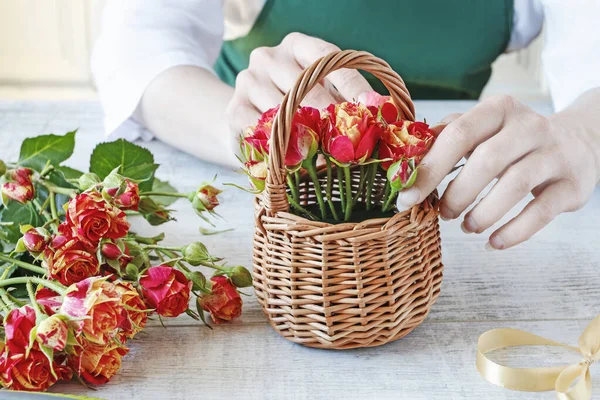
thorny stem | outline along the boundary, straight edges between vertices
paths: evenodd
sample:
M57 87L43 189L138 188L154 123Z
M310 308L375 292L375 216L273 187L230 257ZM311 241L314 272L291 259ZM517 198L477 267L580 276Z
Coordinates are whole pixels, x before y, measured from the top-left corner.
M333 183L332 178L332 169L331 160L327 157L325 157L327 169L327 182L326 191L327 201L333 215L335 221L340 221L332 198L332 187Z
M322 220L325 220L327 215L325 203L324 204L322 189L317 175L316 166L316 156L307 166L307 170L313 182L315 190L315 193L320 210Z
M41 274L46 274L47 270L43 268L23 261L14 259L1 253L0 254L0 260L9 263L16 265L27 270Z
M345 221L349 221L352 213L352 207L353 203L352 196L352 182L350 172L350 167L343 167L344 172L346 191L346 200L345 217Z

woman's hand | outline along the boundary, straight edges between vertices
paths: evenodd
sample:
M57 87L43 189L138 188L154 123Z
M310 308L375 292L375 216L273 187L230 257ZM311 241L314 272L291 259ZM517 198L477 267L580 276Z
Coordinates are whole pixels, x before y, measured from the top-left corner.
M334 51L340 50L337 46L322 40L299 33L290 33L277 47L261 47L252 51L248 68L237 75L234 95L228 106L226 111L230 127L234 137L233 146L237 151L237 139L246 127L254 125L263 112L281 103L282 98L293 86L303 70L318 59ZM372 89L364 77L357 70L341 69L330 74L325 81L314 88L303 101L303 105L308 105L321 109L333 103L345 100L357 99L359 95Z
M497 222L531 191L535 197L519 215L494 232L489 239L488 248L505 249L527 240L560 213L579 209L586 203L599 179L599 135L596 127L589 123L589 104L577 104L562 112L546 118L509 96L499 96L485 100L463 115L451 115L437 127L441 132L433 147L422 162L416 183L411 189L400 193L399 203L406 207L423 201L461 159L471 153L459 174L449 185L442 198L440 212L443 219L456 219L474 202L481 191L497 177L497 182L486 196L465 215L462 227L465 232L481 233Z

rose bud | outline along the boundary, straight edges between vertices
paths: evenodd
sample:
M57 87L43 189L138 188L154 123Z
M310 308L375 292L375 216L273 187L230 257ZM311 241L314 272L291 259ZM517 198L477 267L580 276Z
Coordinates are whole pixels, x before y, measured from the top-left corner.
M25 248L30 252L36 254L42 252L46 248L48 243L50 240L50 234L43 228L35 228L29 225L30 226L24 226L21 230L23 234L22 239L22 243Z
M331 104L327 109L323 139L323 148L324 152L332 157L339 163L344 164L361 164L371 157L377 142L382 135L383 127L371 113L367 107L361 103L345 102L338 104Z
M210 185L204 185L199 188L197 192L193 194L191 199L194 209L199 212L208 211L212 211L215 207L219 205L219 201L217 197L218 194L222 193L222 191Z
M121 187L117 187L109 188L105 189L106 193L113 198L113 202L116 206L122 210L131 210L138 211L138 205L140 201L139 190L138 184L132 182L128 179L124 179L122 183Z
M9 171L9 175L10 181L3 184L1 189L2 195L2 200L4 204L7 204L9 199L23 204L33 199L35 195L34 187L31 179L32 171L27 168L20 168L20 169Z
M193 266L198 266L206 262L218 261L220 259L216 259L210 256L206 247L202 242L196 242L191 244L187 245L182 248L182 254L186 262Z
M198 298L199 306L204 310L209 312L214 322L218 324L228 322L241 315L242 307L242 300L236 288L228 278L224 276L216 276L211 278L212 286L210 294L205 294Z
M414 159L406 160L408 159L403 159L398 161L390 166L387 172L387 177L393 190L398 191L411 187L415 182L417 175L417 167L416 169Z
M102 238L111 239L116 239L126 236L130 226L123 211L104 200L101 194L96 192L89 192L80 194L68 203L66 214L66 227L70 228L70 233L73 237L77 237L88 246L95 247Z
M230 276L231 280L234 284L234 285L240 288L249 287L252 285L252 277L250 273L247 269L242 266L237 266L232 269Z
M122 357L128 353L129 349L114 343L103 346L96 345L89 343L83 343L79 352L75 355L68 358L67 363L75 373L88 383L98 385L107 383L121 368Z
M97 186L101 181L98 175L94 173L85 173L79 177L78 182L79 189L82 191L86 191Z
M114 284L107 281L108 277L91 277L69 287L65 296L60 310L61 314L72 318L71 324L77 336L89 342L100 345L105 345L117 335L117 331L122 322L124 308L121 302L121 296L116 289Z
M50 363L48 356L38 349L35 348L30 350L26 358L25 353L16 354L12 354L6 349L0 356L0 386L10 390L21 391L33 391L38 392L45 391L51 386L59 380L70 380L72 376L71 370L67 367L54 362Z
M62 351L66 346L69 330L65 321L61 316L55 314L41 321L38 326L36 334L38 342L47 347L51 348L55 351Z
M268 170L267 163L266 159L258 161L254 160L250 160L245 163L245 167L244 172L249 176L252 186L258 191L262 192L264 189Z
M107 259L112 260L116 260L120 258L123 254L123 253L119 247L115 244L111 242L106 242L101 245L101 254Z
M158 210L150 214L143 214L143 217L153 226L161 225L162 224L170 221L173 220L168 210Z
M154 308L159 315L166 317L175 317L186 311L188 307L192 283L187 279L183 273L169 266L163 265L149 268L146 273L139 281L142 288L142 294L149 307Z

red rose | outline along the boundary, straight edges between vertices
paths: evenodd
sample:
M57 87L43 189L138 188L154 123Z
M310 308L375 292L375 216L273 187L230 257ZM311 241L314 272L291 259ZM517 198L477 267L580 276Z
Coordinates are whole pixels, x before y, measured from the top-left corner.
M431 147L435 139L435 135L428 125L422 122L403 121L399 121L388 124L384 131L380 144L379 155L380 159L391 159L382 163L382 168L387 170L391 164L402 159L414 159L416 164L418 164Z
M115 284L115 289L121 296L121 302L124 306L123 311L123 318L120 327L125 338L132 338L146 326L148 315L146 311L146 305L138 292L131 283L123 281L117 281Z
M202 309L209 312L214 322L218 324L228 322L241 315L242 307L242 300L235 286L226 276L217 276L211 278L212 285L211 294L202 295L198 300Z
M325 132L323 136L323 149L325 153L330 155L338 162L344 164L359 164L363 163L370 157L374 150L376 144L382 133L382 126L374 117L364 104L360 103L345 102L338 104L331 104L327 109L327 114L325 118Z
M179 315L184 312L188 308L191 288L192 284L181 272L171 267L164 265L149 268L144 276L139 280L142 287L142 293L145 300L149 307L154 308L159 315L167 317L174 317Z
M68 365L84 380L89 383L98 385L107 383L120 369L122 357L128 353L129 349L113 343L102 346L95 345L84 342L83 346L79 348L76 354L68 358Z
M32 171L27 168L20 168L9 172L9 176L10 182L3 183L1 190L4 204L6 203L6 199L11 199L20 203L25 203L33 199L35 195L34 187L31 179Z
M89 246L96 246L102 238L115 239L124 237L127 233L130 226L123 211L105 201L100 193L96 192L89 192L80 194L69 202L67 210L67 226L70 230L72 236L78 238Z
M62 304L62 296L55 292L47 288L39 288L36 293L36 300L39 305L43 307L43 311L48 315L52 315L58 312Z
M107 189L107 193L111 196L113 196L113 201L116 206L122 210L131 210L138 211L138 205L140 201L139 188L137 184L132 182L128 179L125 179L126 187L124 191L120 194L118 194L118 188L113 188Z
M44 253L43 265L48 271L49 277L57 280L65 285L70 285L90 277L98 274L100 269L99 262L95 255L91 252L86 247L81 241L76 238L70 239L59 235L53 239L51 245L47 247Z
M89 342L100 345L104 345L117 335L117 330L121 324L123 316L123 306L121 302L121 296L116 289L114 284L107 281L107 278L91 277L71 286L65 296L60 310L62 314L73 317L72 324L77 336L82 337Z
M54 362L51 366L49 359L44 353L37 349L32 349L26 358L24 353L12 355L6 349L0 356L0 384L4 387L11 390L38 391L45 391L58 380L70 380L72 375L68 368ZM56 377L52 374L53 369Z
M14 309L8 314L4 323L6 348L14 355L15 354L25 353L27 348L30 346L30 332L36 324L36 317L34 309L27 305L18 309Z

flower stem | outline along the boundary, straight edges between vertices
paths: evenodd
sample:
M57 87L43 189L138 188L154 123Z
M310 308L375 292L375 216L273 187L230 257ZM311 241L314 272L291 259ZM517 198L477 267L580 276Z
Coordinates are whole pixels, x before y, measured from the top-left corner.
M287 182L291 192L292 196L297 203L299 201L299 197L298 188L294 182L291 175L289 173L287 176Z
M374 185L375 179L377 173L378 165L377 163L372 163L374 164L369 165L367 174L368 174L367 182L366 197L366 209L370 211L373 205L372 198L372 193Z
M37 316L39 317L40 315L44 314L40 308L40 307L36 299L36 298L35 294L33 290L33 286L31 281L26 282L26 287L30 302L35 311Z
M332 178L332 169L331 160L327 157L325 157L327 169L327 181L326 192L327 202L330 208L335 221L340 221L332 198L332 187L333 183Z
M39 179L38 183L45 187L47 190L53 192L57 194L62 194L68 196L72 198L76 196L78 192L74 189L65 188L57 186L49 182L50 181Z
M300 187L301 181L300 170L296 170L294 173L294 177L295 185L297 189L298 195L298 201L299 203L300 193Z
M387 198L385 203L383 206L382 211L385 212L389 211L393 203L393 201L396 197L398 193L398 191L394 190L393 189Z
M14 259L1 253L0 254L0 261L3 261L7 263L10 263L33 272L41 274L46 274L47 270L43 268L23 261Z
M11 309L12 308L8 307L0 298L0 310L2 310L7 316L10 313Z
M139 194L142 196L156 196L173 197L184 198L188 198L188 194L184 193L174 192L171 193L167 192L153 192L149 191L151 192L144 192Z
M50 204L50 208L52 219L57 220L59 219L56 204L55 193L51 191L49 193Z
M318 217L303 207L298 203L296 203L292 197L289 194L287 195L289 204L295 209L300 212L306 214L310 218L314 220L318 220Z
M382 213L385 209L385 205L387 202L390 195L391 189L391 187L389 181L386 180L385 183L384 188L384 192L382 202L382 208L381 206Z
M0 289L0 299L1 297L3 303L8 307L9 311L15 308L17 308L17 305L11 300L7 291L3 289Z
M341 205L342 213L345 209L345 200L343 178L343 174L342 167L337 166L338 182L338 187Z
M350 167L343 167L345 180L346 192L346 200L345 217L345 221L349 221L352 213L353 200L352 197L352 182L350 172Z
M322 221L326 219L327 215L326 207L324 202L322 190L317 174L316 167L316 155L310 162L307 166L308 173L312 180L314 185L316 198L320 209Z
M66 294L67 288L57 283L54 283L46 279L32 276L25 276L23 277L19 277L6 279L0 281L0 287L11 286L9 285L25 284L28 282L30 282L38 284L48 288L62 295Z
M359 198L363 191L365 183L367 176L366 166L362 165L360 167L360 175L359 188L353 199L353 207L357 202Z

